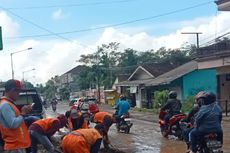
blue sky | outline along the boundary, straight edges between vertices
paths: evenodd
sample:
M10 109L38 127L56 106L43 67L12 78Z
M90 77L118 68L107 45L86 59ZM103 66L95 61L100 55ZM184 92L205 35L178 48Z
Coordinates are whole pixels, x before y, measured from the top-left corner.
M157 15L192 6L211 1L203 0L191 0L187 1L183 0L167 0L164 4L162 1L150 0L132 0L114 3L119 0L112 0L110 4L108 1L84 0L70 0L66 1L56 0L51 0L47 1L43 0L0 0L1 7L8 8L18 8L16 9L9 9L14 13L32 22L53 32L61 32L72 31L116 24ZM213 2L200 7L166 16L138 22L121 26L118 28L133 27L146 27L144 26L153 27L146 30L151 34L157 36L167 34L178 27L176 26L164 26L168 23L172 23L180 21L193 19L197 17L215 15L216 11L216 6ZM19 36L43 34L47 34L47 32L30 24L25 22L13 15L9 14L12 18L20 24ZM76 33L65 35L69 38L78 38L86 34L95 33L90 31L88 32ZM52 13L60 11L60 19L52 19ZM82 6L62 7L62 5L69 5L71 4L86 4ZM28 9L28 7L38 7L40 6L56 6L58 7L44 8L32 8ZM97 2L105 3L103 4L92 4ZM102 29L97 31L103 31Z
M180 48L184 43L193 44L197 43L194 35L182 35L181 32L200 32L204 33L200 37L201 43L212 39L228 31L230 24L230 16L229 12L217 12L216 4L212 1L204 0L168 0L166 1L148 0L67 0L13 0L0 0L0 26L2 26L3 32L4 50L0 52L0 61L5 64L1 65L0 80L6 80L11 77L9 53L30 47L34 48L30 51L15 55L14 64L15 62L15 76L20 79L22 78L22 71L34 68L37 70L32 73L27 75L28 80L32 79L34 83L43 83L53 76L63 74L77 65L76 60L78 60L82 54L92 53L96 48L102 44L116 41L120 43L120 52L126 48L132 48L142 52L151 49L156 50L161 47L174 48ZM99 27L107 27L97 30L82 32L78 32L56 36L52 35L47 37L34 37L34 35L41 35L53 33L59 33L89 29L93 29ZM144 20L120 26L110 26L118 24L150 17L154 17L149 20ZM166 16L155 17L153 16L163 15L174 11L192 7L202 4L202 6L177 12ZM15 38L30 35L31 37L16 39Z

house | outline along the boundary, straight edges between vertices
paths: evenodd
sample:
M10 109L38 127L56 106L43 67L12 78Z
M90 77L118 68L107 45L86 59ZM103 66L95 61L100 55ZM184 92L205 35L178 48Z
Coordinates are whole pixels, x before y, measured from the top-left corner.
M87 67L83 65L79 65L61 75L59 78L59 82L58 84L59 88L65 87L68 86L71 90L72 91L78 91L79 89L79 87L75 81L74 83L74 79Z
M147 82L152 79L176 67L169 63L148 63L150 64L146 64L138 66L134 72L129 76L127 80L122 82L118 82L116 85L117 88L120 88L120 91L121 93L126 95L131 101L132 106L137 106L138 108L145 107L152 107L148 105L151 104L151 93L147 89L145 86L145 82Z
M184 64L174 69L146 82L145 81L145 85L149 87L151 90L153 92L157 90L165 90L165 89L169 90L173 90L177 92L178 94L178 98L184 100L190 96L194 96L195 95L200 91L211 91L215 93L217 92L216 69L209 69L199 70L198 67L198 62L196 61L191 61L189 62Z
M215 69L217 74L216 73L217 87L217 95L218 99L221 103L222 107L225 111L225 104L226 100L229 104L230 100L230 53L230 41L228 40L226 41L224 41L218 42L202 48L200 48L197 61L198 61L198 68L201 69Z
M219 12L220 11L230 11L230 0L218 0L214 2L217 4Z

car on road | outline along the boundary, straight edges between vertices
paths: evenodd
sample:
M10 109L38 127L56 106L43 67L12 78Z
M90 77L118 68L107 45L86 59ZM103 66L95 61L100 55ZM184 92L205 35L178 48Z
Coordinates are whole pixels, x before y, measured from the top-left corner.
M25 105L32 105L33 103L32 111L26 116L33 116L41 118L41 119L46 117L44 108L43 107L43 103L41 98L39 94L36 89L22 89L19 94L19 97L15 103L19 110ZM0 90L0 96L2 97L4 93L4 89Z
M94 98L88 97L86 98L81 102L80 107L81 110L89 110L90 113L94 114L98 112L99 112L99 106L98 108L97 100Z
M72 105L80 106L80 105L82 101L82 99L80 98L75 98L71 100L70 101L69 106L74 106Z

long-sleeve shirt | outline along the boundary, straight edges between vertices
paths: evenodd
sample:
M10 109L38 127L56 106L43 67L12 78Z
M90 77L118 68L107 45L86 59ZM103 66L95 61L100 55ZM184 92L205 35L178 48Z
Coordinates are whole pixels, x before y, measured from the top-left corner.
M3 127L7 128L11 128L13 129L18 128L20 124L25 120L23 118L20 114L17 118L15 113L14 111L10 105L6 102L4 102L4 99L0 105L0 122L3 126Z
M197 115L195 119L196 124L199 131L209 132L213 132L221 130L221 129L222 111L218 104L214 103L213 104L201 106L200 110L199 110Z
M61 126L59 122L60 121L54 121L50 128L46 131L43 130L39 125L35 124L36 123L30 125L29 130L32 130L40 133L44 135L45 135L50 138L52 136L59 130Z
M118 110L118 116L123 116L121 115L127 114L130 108L130 106L128 102L123 100L121 100L117 103L116 107Z

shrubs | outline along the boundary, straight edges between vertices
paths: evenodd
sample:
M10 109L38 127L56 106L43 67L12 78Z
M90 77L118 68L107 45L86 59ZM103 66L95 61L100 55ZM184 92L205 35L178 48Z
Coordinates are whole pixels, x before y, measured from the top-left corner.
M164 90L160 91L155 91L154 93L154 97L153 102L154 100L154 105L153 108L158 110L160 108L166 103L168 96L169 91L167 90Z
M158 110L166 103L168 96L169 91L167 90L164 90L160 91L155 91L154 94L154 100L153 98L154 103L153 107L155 111L154 111L155 113L157 109ZM181 101L182 103L182 107L181 111L184 113L186 113L190 111L193 107L194 103L195 99L194 101L194 96L189 96L191 97L187 97L185 100Z
M187 97L182 103L182 109L181 109L183 113L187 113L188 112L193 108L194 102L195 101L194 96L189 96L191 97Z

